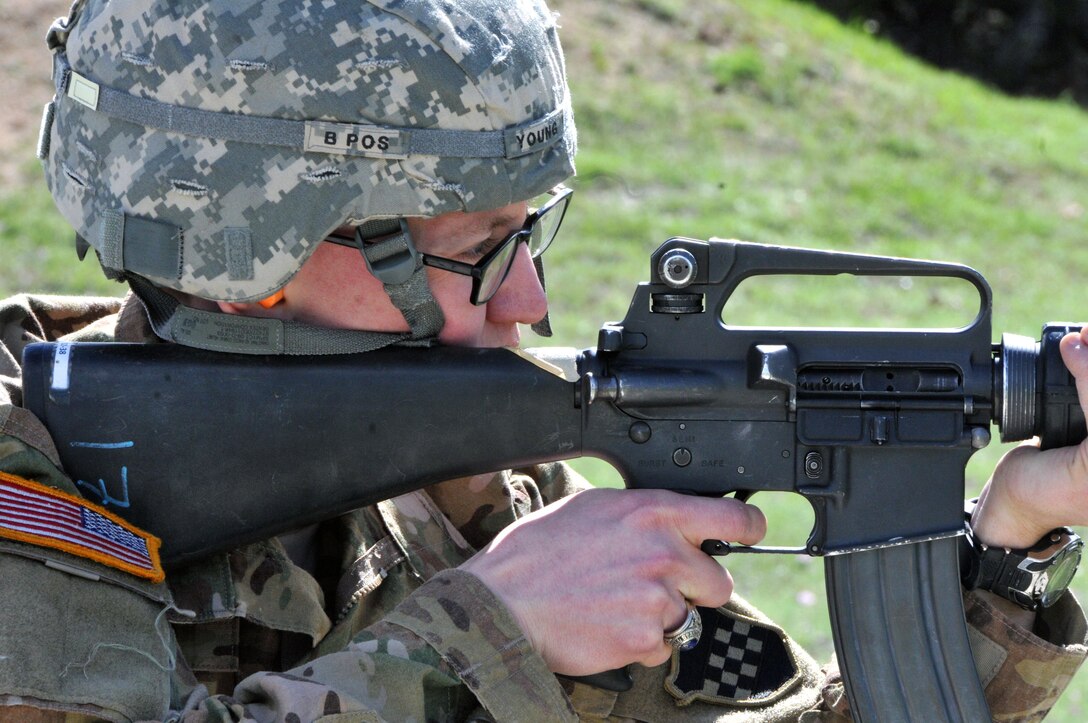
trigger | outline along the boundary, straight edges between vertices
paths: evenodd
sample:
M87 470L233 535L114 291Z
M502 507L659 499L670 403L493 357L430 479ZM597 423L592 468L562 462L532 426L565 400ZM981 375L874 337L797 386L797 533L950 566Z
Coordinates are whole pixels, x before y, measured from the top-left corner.
M751 490L737 490L734 494L734 498L739 501L743 502L747 502L751 497L755 493Z

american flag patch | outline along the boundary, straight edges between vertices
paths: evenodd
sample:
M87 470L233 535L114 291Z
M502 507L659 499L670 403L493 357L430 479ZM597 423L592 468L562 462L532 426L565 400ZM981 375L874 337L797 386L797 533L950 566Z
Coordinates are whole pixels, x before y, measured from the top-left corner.
M84 499L35 482L0 472L0 536L40 546L61 550L155 582L160 582L165 578L159 558L160 539L133 526L114 514Z

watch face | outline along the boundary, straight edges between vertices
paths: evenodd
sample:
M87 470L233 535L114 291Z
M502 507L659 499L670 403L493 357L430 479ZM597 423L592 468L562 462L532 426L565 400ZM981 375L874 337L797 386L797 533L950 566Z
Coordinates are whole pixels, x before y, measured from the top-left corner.
M1078 546L1062 551L1046 573L1048 577L1038 603L1043 607L1048 607L1058 600L1066 590L1077 569L1081 556L1081 548Z

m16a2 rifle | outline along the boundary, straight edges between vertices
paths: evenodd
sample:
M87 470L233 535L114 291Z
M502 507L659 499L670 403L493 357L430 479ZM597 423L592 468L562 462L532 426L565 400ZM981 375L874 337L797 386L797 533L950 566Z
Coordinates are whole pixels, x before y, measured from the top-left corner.
M506 349L396 348L363 354L318 357L260 356L201 351L176 345L35 344L24 353L24 402L52 432L65 468L88 497L163 539L163 558L168 567L268 537L449 478L589 455L605 459L619 470L629 488L666 488L700 496L790 490L811 503L815 522L805 546L786 551L824 557L832 631L854 716L861 721L976 721L990 718L968 644L959 582L956 537L962 533L965 465L997 424L1005 441L1041 436L1044 446L1063 446L1085 438L1085 424L1073 381L1058 353L1057 342L1075 324L1047 324L1039 341L1007 334L992 343L990 286L978 272L962 265L712 240L672 238L651 255L651 281L638 285L625 320L602 327L597 347L582 352L550 350L550 364ZM850 329L734 327L722 322L722 308L743 280L760 275L843 275L946 278L965 280L979 293L979 312L970 325L954 329ZM729 546L711 541L703 548L723 553Z

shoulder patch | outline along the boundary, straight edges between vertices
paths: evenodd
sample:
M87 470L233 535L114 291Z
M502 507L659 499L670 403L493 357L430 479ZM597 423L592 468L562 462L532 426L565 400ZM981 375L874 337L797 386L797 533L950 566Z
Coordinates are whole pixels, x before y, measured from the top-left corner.
M84 499L36 482L0 472L0 536L29 544L60 550L157 583L165 578L159 557L160 539L124 521L116 515Z
M669 674L664 687L682 706L698 700L711 703L753 707L767 705L780 699L801 681L800 667L792 654L781 629L729 610L698 607L703 625L703 632L698 645L689 651L673 653Z

